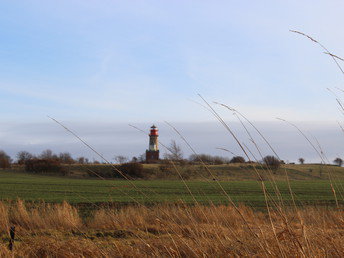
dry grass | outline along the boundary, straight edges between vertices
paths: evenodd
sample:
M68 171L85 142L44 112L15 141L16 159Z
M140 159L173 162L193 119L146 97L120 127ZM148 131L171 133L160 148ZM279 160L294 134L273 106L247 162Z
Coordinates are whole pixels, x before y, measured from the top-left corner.
M311 207L296 210L276 211L271 211L271 218L276 232L276 236L273 232L268 214L250 209L244 206L240 206L236 209L230 206L188 206L183 204L175 205L159 205L149 208L142 206L130 206L118 210L102 208L96 211L91 218L83 221L75 208L66 203L51 205L43 203L27 209L22 200L12 204L0 203L0 229L1 233L0 256L5 257L17 256L22 257L111 257L156 256L190 257L211 256L221 257L226 256L277 256L296 257L301 256L314 257L327 256L344 257L344 219L342 210ZM9 226L16 225L16 239L14 251L10 252L7 247Z

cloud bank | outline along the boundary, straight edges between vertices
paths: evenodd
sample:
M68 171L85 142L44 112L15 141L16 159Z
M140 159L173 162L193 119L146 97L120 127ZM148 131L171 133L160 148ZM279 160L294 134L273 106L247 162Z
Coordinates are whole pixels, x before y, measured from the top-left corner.
M55 152L70 152L74 157L85 156L91 159L101 160L98 156L86 147L77 139L57 124L53 122L48 123L0 123L0 147L14 158L18 151L25 150L37 154L46 149L51 149ZM112 162L115 155L138 156L144 153L148 146L148 135L151 124L145 123L133 123L138 127L147 132L146 135L124 123L86 122L63 122L67 127L72 130L105 157ZM238 155L244 155L233 138L221 124L213 122L183 123L172 123L194 148L197 152L230 157L233 155L216 148L225 148ZM300 157L306 158L306 162L321 162L320 158L303 136L293 127L282 122L255 122L255 124L268 140L282 159L293 163ZM317 140L330 162L336 157L343 157L344 134L336 123L296 122L300 128L318 148ZM170 127L163 122L158 124L160 135L159 140L167 146L173 138L181 145L185 158L192 153L188 147ZM230 121L227 123L243 144L245 144L256 158L261 159L258 152L241 125L237 122ZM263 155L274 154L256 132L247 124L249 130ZM164 147L160 146L161 152L165 152Z

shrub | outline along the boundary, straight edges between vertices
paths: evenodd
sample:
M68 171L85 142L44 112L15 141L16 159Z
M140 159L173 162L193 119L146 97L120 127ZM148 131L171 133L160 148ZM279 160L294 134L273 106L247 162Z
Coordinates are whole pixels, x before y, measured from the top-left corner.
M32 159L25 162L25 169L27 172L36 173L56 173L65 175L66 174L66 170L62 168L60 161L59 161L55 159Z
M268 168L270 168L275 174L277 170L280 167L281 163L279 159L274 156L267 156L263 158L263 160L264 164L268 166Z
M93 165L84 165L81 167L87 170L87 174L91 177L106 178L119 178L121 177L118 172L116 172L114 168L112 166L108 165L97 165L91 164Z
M167 173L172 171L173 169L173 165L169 163L163 162L165 163L161 163L159 166L159 171L164 172L162 173Z
M143 169L143 165L140 163L131 162L129 163L125 163L118 166L118 169L123 173L128 176L136 178L141 178L144 176Z
M218 165L228 163L229 161L227 158L218 156L214 156L206 154L191 154L189 157L189 161L195 164L201 163L200 160L205 163L208 164L213 164Z
M117 169L122 172L125 176L127 176L135 178L143 178L145 173L142 171L144 171L143 166L141 163L129 162L131 163L126 163L119 165L93 165L87 166L87 171L88 175L92 177L109 178L123 178L123 177L117 170L116 172Z
M234 156L230 161L230 163L245 163L245 161L244 157L240 156Z

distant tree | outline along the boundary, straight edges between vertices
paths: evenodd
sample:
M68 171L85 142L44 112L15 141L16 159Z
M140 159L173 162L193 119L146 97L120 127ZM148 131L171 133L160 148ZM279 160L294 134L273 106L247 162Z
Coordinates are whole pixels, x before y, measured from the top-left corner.
M78 164L85 164L86 162L86 161L85 157L78 157L76 161L77 161Z
M145 162L146 158L146 153L141 154L138 158L138 162L143 162L141 163Z
M66 152L62 153L59 154L59 159L62 164L71 164L75 162L70 153Z
M229 163L229 160L226 158L219 156L214 156L212 158L213 160L213 164L218 165L222 164Z
M343 160L341 158L337 157L333 162L339 166L340 168L343 164Z
M280 167L281 163L279 159L274 156L269 156L269 155L265 157L264 156L263 161L265 164L266 165L272 170L274 174L276 173L278 168Z
M40 156L41 159L58 159L57 155L56 155L51 151L53 150L48 149L43 151L42 152Z
M114 157L114 160L117 162L115 163L122 164L128 162L128 157L122 156L123 155L118 155Z
M26 151L21 151L17 153L17 156L16 154L18 164L22 165L26 163L25 162L32 159L33 157L34 159L34 155L33 155L30 153Z
M191 162L203 162L207 164L211 164L213 163L213 159L211 155L205 154L191 154L188 159Z
M80 158L79 156L76 160L77 163L80 164L88 164L89 163L89 159L82 156Z
M138 162L138 158L134 156L134 158L133 156L131 162L133 163L137 163Z
M164 158L167 159L178 161L184 160L183 159L183 153L180 146L173 140L172 140L170 144L167 148L169 152L164 154Z
M244 157L240 156L234 156L230 161L230 163L245 163L245 161Z
M203 162L207 164L222 164L229 163L229 160L226 158L219 156L214 156L206 154L191 154L188 159L191 162L196 163Z
M300 164L304 164L305 159L303 158L299 158L298 160Z
M205 163L212 163L212 157L210 155L204 154L191 154L188 159L191 162L201 162L201 161Z
M11 165L12 160L10 156L5 153L4 151L0 150L0 168L5 169L10 167Z

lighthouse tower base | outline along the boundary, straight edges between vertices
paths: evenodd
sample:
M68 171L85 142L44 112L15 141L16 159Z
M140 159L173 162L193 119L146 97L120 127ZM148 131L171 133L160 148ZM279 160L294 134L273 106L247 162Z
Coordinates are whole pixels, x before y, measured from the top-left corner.
M159 150L155 151L146 150L146 163L157 163L159 160Z

